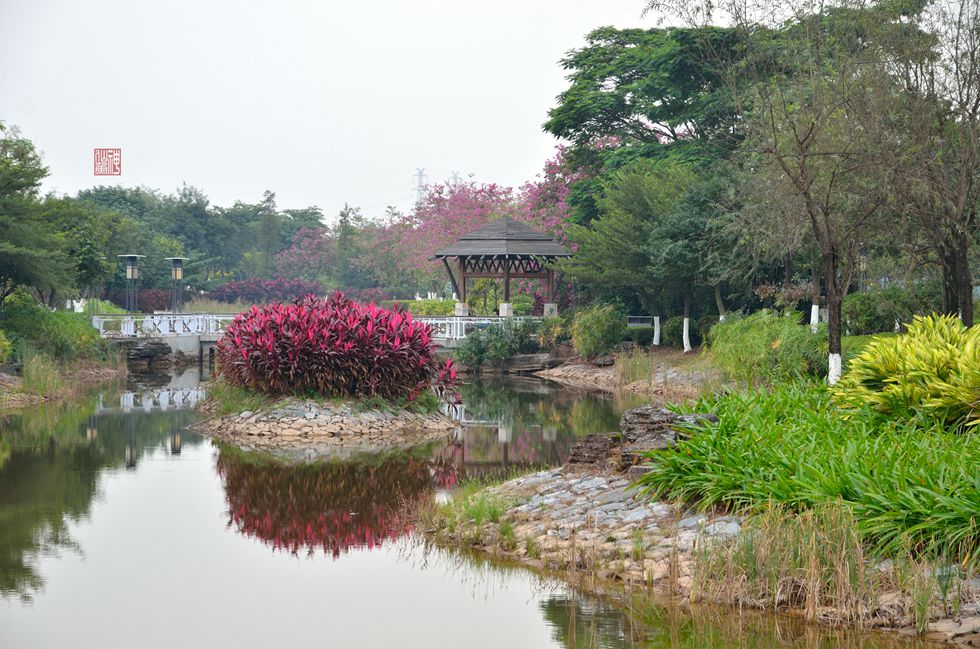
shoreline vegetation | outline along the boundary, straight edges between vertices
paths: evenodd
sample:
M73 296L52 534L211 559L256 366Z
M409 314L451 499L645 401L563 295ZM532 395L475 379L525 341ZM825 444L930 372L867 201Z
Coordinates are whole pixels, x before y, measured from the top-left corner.
M41 305L25 291L18 289L5 299L0 324L0 410L20 408L47 402L73 398L99 384L120 379L127 375L126 357L117 350L110 349L91 326L84 314L62 311L53 311Z
M432 503L418 514L419 528L431 543L472 549L553 573L592 593L617 584L682 600L787 613L809 621L888 630L963 646L980 646L980 485L977 481L978 445L976 363L977 326L969 330L949 317L915 318L904 334L854 338L847 343L845 380L835 389L823 386L820 342L799 334L806 328L795 319L764 313L726 323L689 368L721 380L693 382L683 371L694 355L681 356L681 367L667 364L670 352L635 350L614 354L612 363L573 362L537 375L557 381L610 392L629 390L636 375L666 365L682 388L694 383L704 396L673 411L714 413L717 419L675 424L670 442L636 452L623 432L587 438L579 444L606 452L603 459L490 483L462 485L449 501ZM629 454L645 458L643 466L623 466ZM617 440L618 448L608 449L605 440ZM666 379L659 394L671 393Z

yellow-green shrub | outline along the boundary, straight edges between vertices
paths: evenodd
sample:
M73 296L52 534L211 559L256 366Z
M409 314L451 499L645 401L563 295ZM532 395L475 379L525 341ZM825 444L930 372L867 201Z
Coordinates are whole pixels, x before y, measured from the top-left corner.
M834 401L846 407L859 408L867 406L876 411L892 417L920 415L932 420L952 425L977 426L980 422L980 324L967 329L956 317L935 315L915 317L904 335L874 339L850 364L846 374L833 390Z
M575 314L572 327L572 337L573 345L577 354L590 358L609 353L623 338L626 331L626 317L611 305L591 307Z
M12 350L12 344L3 332L4 331L0 331L0 363L5 363L8 359Z

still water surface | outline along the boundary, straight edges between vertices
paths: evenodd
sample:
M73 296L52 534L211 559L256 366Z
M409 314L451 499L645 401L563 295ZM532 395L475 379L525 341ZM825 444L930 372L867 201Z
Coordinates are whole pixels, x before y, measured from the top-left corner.
M237 647L264 647L295 642L324 647L528 647L678 648L765 647L849 647L867 649L916 646L888 638L828 632L762 617L707 610L683 614L648 604L593 599L516 567L494 566L478 557L424 548L408 527L412 504L448 491L465 475L499 475L519 466L559 465L576 437L616 427L625 402L573 392L531 380L472 382L464 388L464 435L451 444L359 462L292 465L258 459L234 449L220 448L185 428L196 416L187 408L203 395L191 373L149 386L136 386L62 406L49 406L0 420L0 647Z

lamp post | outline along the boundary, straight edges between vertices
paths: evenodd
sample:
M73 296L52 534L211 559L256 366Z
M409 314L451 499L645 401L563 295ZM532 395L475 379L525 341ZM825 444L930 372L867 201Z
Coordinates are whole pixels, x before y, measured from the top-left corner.
M138 258L145 258L145 255L129 254L122 254L116 256L125 260L126 266L126 309L127 313L132 313L138 310L137 299L138 265Z
M183 262L189 258L183 257L168 257L167 260L171 261L172 266L171 271L172 287L171 294L171 312L175 314L179 313L183 313L183 291L182 287L183 277Z

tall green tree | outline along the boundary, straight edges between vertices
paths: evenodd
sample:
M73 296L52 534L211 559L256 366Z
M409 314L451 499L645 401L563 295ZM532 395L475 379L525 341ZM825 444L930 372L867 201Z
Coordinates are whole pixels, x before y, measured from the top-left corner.
M4 301L16 287L22 285L47 291L64 283L67 267L60 238L49 220L45 218L39 206L38 193L41 181L48 172L32 142L21 136L19 131L0 122L0 313Z

